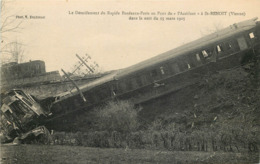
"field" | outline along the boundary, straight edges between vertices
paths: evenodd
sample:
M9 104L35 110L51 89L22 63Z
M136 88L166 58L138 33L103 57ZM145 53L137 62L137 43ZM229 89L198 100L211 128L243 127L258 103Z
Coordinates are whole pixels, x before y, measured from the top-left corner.
M259 153L244 153L222 152L203 152L189 151L191 152L183 151L167 151L131 149L128 148L124 149L115 149L93 148L78 146L44 145L1 145L1 159L0 163L4 164L9 163L15 164L48 163L48 164L55 163L176 163L180 164L185 163L259 163Z

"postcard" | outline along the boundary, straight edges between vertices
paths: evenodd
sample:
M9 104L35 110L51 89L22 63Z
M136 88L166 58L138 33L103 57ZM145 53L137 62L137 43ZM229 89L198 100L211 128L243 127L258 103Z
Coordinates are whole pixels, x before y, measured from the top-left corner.
M1 163L151 163L254 163L259 162L259 106L259 76L260 0L210 0L105 0L1 0L1 122Z

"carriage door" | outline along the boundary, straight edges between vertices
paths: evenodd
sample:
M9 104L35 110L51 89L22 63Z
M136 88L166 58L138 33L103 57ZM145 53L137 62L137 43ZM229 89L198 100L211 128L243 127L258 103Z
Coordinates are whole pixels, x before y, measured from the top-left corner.
M238 39L237 37L238 44L240 48L240 50L244 50L248 48L246 41L244 37L239 37Z

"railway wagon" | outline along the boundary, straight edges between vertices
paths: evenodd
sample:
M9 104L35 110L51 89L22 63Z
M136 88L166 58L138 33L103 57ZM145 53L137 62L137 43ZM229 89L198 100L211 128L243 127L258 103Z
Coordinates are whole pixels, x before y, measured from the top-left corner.
M42 108L34 97L30 95L25 93L21 90L14 89L5 93L1 93L1 103L0 118L1 116L0 125L1 129L0 132L4 135L5 139L1 140L1 142L6 142L11 141L16 137L20 136L18 137L26 138L29 133L25 134L33 129L34 129L34 130L31 134L35 133L37 135L42 133L42 128L36 128L35 130L34 128L38 126L40 120L46 118L50 112L46 111Z
M60 117L79 110L88 109L98 104L115 99L130 99L137 104L151 100L193 84L201 80L202 76L213 71L218 71L224 69L232 68L249 62L259 61L260 51L260 23L256 18L233 24L228 27L179 47L161 54L152 58L129 67L115 72L92 82L81 86L78 91L75 89L70 92L66 92L51 99L56 99L52 104L50 109L53 113L53 117Z
M43 124L52 127L52 122L56 120L62 125L59 119L65 122L76 114L80 111L88 110L95 106L102 104L108 101L120 99L130 99L136 104L143 103L176 91L200 81L205 74L224 69L231 68L250 62L259 63L260 53L260 22L255 18L247 21L234 24L229 27L174 49L142 62L124 69L113 72L110 74L93 81L69 92L65 92L61 94L39 101L20 90L13 90L4 95L1 95L1 124L6 134L12 138L20 135L22 138L32 133L39 134L44 133L44 128L34 129L35 127Z

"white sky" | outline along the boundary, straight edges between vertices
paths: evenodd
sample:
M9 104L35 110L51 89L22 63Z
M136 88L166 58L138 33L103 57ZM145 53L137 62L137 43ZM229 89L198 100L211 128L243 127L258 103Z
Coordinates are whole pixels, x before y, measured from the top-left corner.
M210 29L214 29L214 25L220 24L222 28L237 22L255 17L260 17L260 12L259 8L260 4L260 0L199 0L145 1L123 1L119 0L111 1L96 1L44 0L19 0L9 3L6 7L10 12L15 13L20 16L24 15L45 16L45 19L24 19L19 33L6 33L4 43L16 40L24 44L25 54L27 60L44 60L48 71L59 70L62 68L68 71L78 61L74 54L83 55L87 53L105 70L117 69L129 66L169 50L200 37ZM107 15L103 16L77 15L69 15L68 11L81 11L127 11L138 12L142 11L149 12L176 12L180 11L201 12L219 11L236 12L245 12L246 16L186 16L186 21L148 21L128 20L128 16L111 16Z

